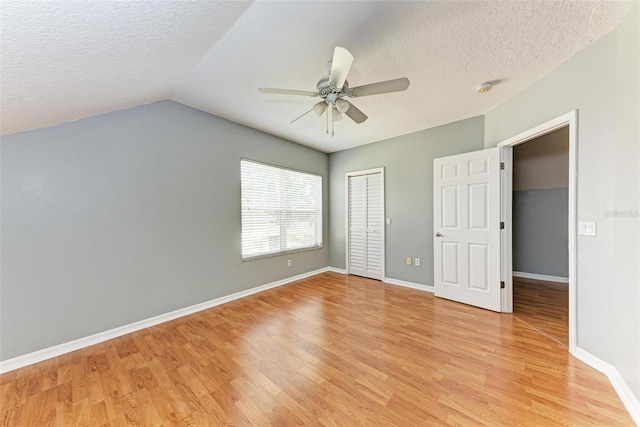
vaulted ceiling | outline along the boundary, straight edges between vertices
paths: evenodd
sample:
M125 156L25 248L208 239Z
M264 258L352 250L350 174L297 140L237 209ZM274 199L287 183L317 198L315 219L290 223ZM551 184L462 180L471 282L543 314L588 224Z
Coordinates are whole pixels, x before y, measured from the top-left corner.
M70 1L34 2L4 0L0 1L0 124L2 136L165 99L173 100L325 152L332 152L416 131L486 113L616 27L628 9L629 1L465 1L381 2L349 1L277 2L175 1L75 2ZM312 113L289 125L290 121L309 110L319 98L258 93L259 86L315 91L317 81L327 74L326 65L336 45L346 48L356 57L348 77L350 87L407 76L412 83L406 91L351 99L352 103L370 117L360 125L346 118L336 124L333 138L325 133L326 121ZM495 82L494 89L481 95L474 88L486 80Z

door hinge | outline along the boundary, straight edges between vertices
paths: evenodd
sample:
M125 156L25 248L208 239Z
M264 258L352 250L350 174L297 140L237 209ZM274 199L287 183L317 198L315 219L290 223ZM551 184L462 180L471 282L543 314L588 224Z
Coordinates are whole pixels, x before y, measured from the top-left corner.
M500 162L500 170L504 170L505 169L505 165L504 162Z
M504 222L500 222L500 229L504 229L505 228L505 224Z
M506 282L502 281L500 283L500 288L503 289L505 288L505 283Z

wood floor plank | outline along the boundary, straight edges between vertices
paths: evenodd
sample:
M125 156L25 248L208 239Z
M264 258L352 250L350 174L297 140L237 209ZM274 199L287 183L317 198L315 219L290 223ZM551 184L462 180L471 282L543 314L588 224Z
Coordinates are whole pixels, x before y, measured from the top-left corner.
M564 316L546 307L502 315L437 298L431 294L357 277L326 273L238 300L1 375L0 380L0 421L2 426L78 425L83 426L179 425L202 426L286 426L291 425L360 426L485 425L489 426L592 425L634 425L605 376L570 355L557 332ZM522 301L538 301L545 296L539 288ZM536 315L543 320L536 324L531 321Z
M567 347L569 342L568 331L568 284L513 277L514 305L514 316Z

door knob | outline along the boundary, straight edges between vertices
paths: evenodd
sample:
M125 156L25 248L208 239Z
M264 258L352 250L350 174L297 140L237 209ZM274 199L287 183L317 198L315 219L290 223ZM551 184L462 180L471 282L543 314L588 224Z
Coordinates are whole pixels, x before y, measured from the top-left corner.
M438 232L434 235L437 237L445 237L439 232Z

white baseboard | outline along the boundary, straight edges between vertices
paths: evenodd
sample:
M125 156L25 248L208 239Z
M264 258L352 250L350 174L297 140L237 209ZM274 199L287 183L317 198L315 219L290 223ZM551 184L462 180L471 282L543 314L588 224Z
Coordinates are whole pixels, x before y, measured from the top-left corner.
M569 283L568 277L553 276L522 272L513 271L512 275L515 277L552 282L565 283Z
M406 287L433 293L434 291L432 286L425 285L386 277L381 280L385 283ZM341 274L347 274L346 269L342 269L333 267L328 267L327 270L333 272Z
M410 288L424 291L433 293L434 291L433 286L430 286L411 282L390 278L387 277L383 278L383 282L394 285L396 285Z
M4 373L57 356L93 345L133 332L172 320L254 294L328 271L333 271L326 267L320 269L301 274L228 295L146 319L126 325L61 344L22 355L0 362L0 373Z
M434 291L432 286L425 285L391 278L385 277L381 280L385 283L400 286L406 287L433 293ZM341 274L347 274L346 269L341 269L333 267L328 267L328 271L329 271Z
M634 394L620 374L618 370L613 366L579 347L573 353L574 356L607 376L614 389L620 398L623 404L636 424L640 426L640 401Z

